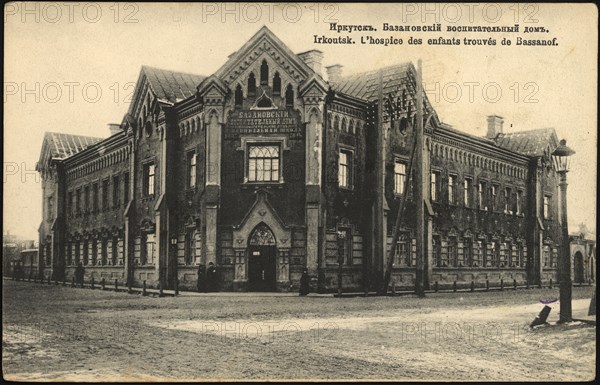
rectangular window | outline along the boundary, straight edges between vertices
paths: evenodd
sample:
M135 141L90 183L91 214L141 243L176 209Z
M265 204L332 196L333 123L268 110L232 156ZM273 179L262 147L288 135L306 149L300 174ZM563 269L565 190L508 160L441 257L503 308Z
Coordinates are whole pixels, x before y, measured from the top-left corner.
M543 205L543 215L544 219L550 219L550 196L544 196Z
M349 228L338 228L338 232L340 236L338 240L338 248L341 248L341 250L338 250L338 257L342 258L342 263L345 263L347 265L352 265L352 253L353 241L351 232Z
M522 207L523 201L523 192L522 190L518 190L517 192L516 199L516 214L518 214L519 215L523 213Z
M92 258L92 264L94 267L97 263L98 250L97 245L97 240L93 238L91 246Z
M463 194L464 192L463 200L465 208L466 207L470 207L471 204L470 199L470 192L472 180L469 178L465 178L464 181L464 189Z
M89 243L86 239L83 244L83 265L88 265L89 259Z
M438 177L437 172L431 172L431 181L430 186L431 192L430 190L431 197L431 201L435 202L436 200L437 202L438 182Z
M98 184L94 182L92 190L93 189L92 193L93 197L92 211L95 212L99 211L98 210Z
M394 168L394 193L400 195L404 194L405 187L407 175L406 172L406 164L396 160Z
M155 248L155 235L152 233L143 233L141 241L141 259L140 263L143 265L153 264L156 251Z
M440 251L440 243L439 238L434 236L432 239L432 253L433 253L432 257L435 264L435 266L442 266L441 256Z
M408 239L409 239L407 234L401 234L398 239L396 246L395 257L396 265L406 266L410 266L411 262L409 246Z
M124 185L123 195L124 197L124 204L125 204L129 203L130 183L130 177L129 172L126 172L124 175L123 179Z
M250 182L279 182L280 178L280 149L279 145L251 145L248 147L247 174L247 180Z
M113 191L112 195L113 207L115 208L119 206L120 204L120 191L119 193L120 183L119 176L114 176L113 179Z
M115 266L117 265L118 251L118 237L113 237L112 242L112 265Z
M109 180L105 178L102 182L102 207L103 211L104 211L108 210L109 204Z
M340 150L339 159L339 187L346 188L352 188L352 152L344 150Z
M188 188L192 188L196 186L196 175L197 171L196 166L196 158L197 156L194 150L187 153L187 163L188 167L187 184Z
M85 186L84 191L84 211L85 213L89 212L90 208L90 188L89 186Z
M464 265L467 266L472 266L473 264L473 259L472 240L469 238L465 238L463 241L463 257Z
M155 194L155 163L148 163L144 165L144 192L146 196L150 196Z
M75 199L76 199L75 206L76 213L78 216L81 212L81 189L77 189Z
M504 209L504 213L508 214L512 214L512 211L510 205L510 201L511 189L507 187L507 188L504 189L504 198L505 204Z
M106 238L102 238L101 249L101 263L103 266L107 265L108 249L108 239Z
M458 266L457 253L457 241L455 237L450 237L448 241L448 260L449 266Z
M481 210L487 210L486 202L485 201L485 191L486 187L485 182L479 182L478 187L478 208Z
M72 215L74 211L74 205L73 196L73 192L71 191L69 191L68 196L68 202L67 213L70 215Z
M66 265L69 266L73 265L72 264L72 244L69 242L70 243L66 243L66 246L65 253L67 257Z
M78 241L76 241L75 246L75 265L78 265L80 261L80 253L81 249L80 242Z
M544 245L543 248L543 261L544 267L549 267L550 265L550 249L548 245Z
M497 209L497 203L498 185L493 184L491 188L491 210L494 211Z
M448 201L451 205L456 203L455 194L456 180L456 176L452 175L449 175L448 180Z
M185 247L185 264L187 265L191 265L194 261L195 242L194 231L195 230L191 229L186 232Z

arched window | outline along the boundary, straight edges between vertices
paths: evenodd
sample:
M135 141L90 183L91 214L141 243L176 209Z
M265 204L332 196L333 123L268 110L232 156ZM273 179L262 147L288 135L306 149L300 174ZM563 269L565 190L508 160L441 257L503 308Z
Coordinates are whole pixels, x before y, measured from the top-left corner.
M273 78L273 95L277 95L277 96L281 95L281 80L280 75L276 72Z
M347 132L347 130L346 119L344 118L343 117L342 122L341 128L342 132Z
M269 70L266 60L263 60L261 65L260 72L260 84L262 85L266 85L268 84Z
M256 92L256 82L255 75L252 73L251 72L248 78L248 96L255 96Z
M291 84L287 86L285 96L285 101L286 107L293 107L294 105L294 92Z
M243 102L243 92L241 86L242 85L237 85L235 92L235 106L237 107L241 107Z

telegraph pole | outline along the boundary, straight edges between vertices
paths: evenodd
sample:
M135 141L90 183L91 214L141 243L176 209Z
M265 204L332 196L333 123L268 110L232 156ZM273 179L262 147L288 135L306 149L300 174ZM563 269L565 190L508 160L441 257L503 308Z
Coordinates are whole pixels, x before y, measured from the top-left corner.
M420 297L424 296L425 259L424 236L424 190L423 149L424 144L423 135L423 99L422 76L422 62L420 58L418 61L416 87L416 128L415 161L416 165L415 180L416 224L416 268L415 293Z

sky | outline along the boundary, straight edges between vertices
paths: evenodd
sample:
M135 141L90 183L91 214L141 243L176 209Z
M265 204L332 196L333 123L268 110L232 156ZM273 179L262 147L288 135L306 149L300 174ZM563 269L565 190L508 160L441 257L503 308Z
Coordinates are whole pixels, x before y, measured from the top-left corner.
M598 12L594 5L556 4L419 4L201 3L8 3L4 10L4 118L3 229L26 238L35 239L41 219L41 181L34 171L40 152L44 132L51 131L102 137L109 136L108 124L121 122L127 110L142 65L205 75L212 74L265 24L295 53L316 49L323 52L323 66L341 64L345 75L403 62L422 60L425 91L442 121L468 133L481 136L486 135L486 116L496 114L504 117L504 132L550 127L576 151L568 177L568 210L570 231L575 231L581 222L594 232L596 220L597 126L597 44ZM512 26L519 23L519 33L464 33L447 31L447 26ZM495 39L495 45L428 45L427 40L441 38ZM383 32L383 23L405 26L441 26L442 32ZM332 21L340 25L372 25L377 31L338 32L331 29ZM353 37L356 44L317 44L314 37ZM556 40L556 46L517 46L517 38ZM361 39L393 37L403 39L402 45L361 44ZM409 37L422 40L422 45L409 44ZM513 41L510 46L501 44L503 36ZM525 27L537 28L537 32L525 33Z

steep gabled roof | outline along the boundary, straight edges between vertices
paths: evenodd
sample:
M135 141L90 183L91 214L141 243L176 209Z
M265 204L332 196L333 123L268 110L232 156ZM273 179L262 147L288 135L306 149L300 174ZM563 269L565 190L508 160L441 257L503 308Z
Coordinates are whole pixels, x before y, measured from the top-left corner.
M52 158L59 159L65 159L84 150L84 149L105 139L105 138L69 134L52 132L45 132L44 145L47 145L48 154L52 156Z
M377 99L378 95L379 77L379 72L382 71L383 83L383 95L396 91L401 84L403 80L409 77L410 63L401 63L376 70L359 73L344 77L336 82L330 82L334 91L340 92L361 99L369 101Z
M50 160L55 159L63 160L68 158L105 139L105 138L94 137L61 133L51 132L45 132L39 159L36 169L41 172Z
M330 81L331 88L337 93L345 94L360 99L371 102L376 101L378 97L379 79L379 73L382 75L383 94L384 100L391 96L399 99L402 95L397 94L402 88L408 91L407 99L412 100L415 104L416 88L416 81L417 73L412 63L407 62L384 67L379 69L358 73L343 77L336 81ZM436 113L424 92L424 109L426 114L432 114L437 117Z
M501 133L496 138L496 142L498 146L502 147L515 152L530 156L543 156L547 153L548 147L552 152L558 145L558 139L554 128L544 128L532 130L509 133Z
M157 98L166 101L173 103L187 98L195 94L196 88L205 78L205 76L199 75L172 71L146 66L142 66L142 74L145 75L153 92L154 92Z
M237 76L235 72L240 65L247 65L248 57L252 50L253 50L261 44L267 43L277 48L277 53L282 55L282 59L285 58L290 67L290 71L294 71L297 74L302 74L303 77L310 77L313 73L321 79L321 75L315 72L302 60L282 41L267 27L263 26L239 49L228 57L228 60L216 71L214 75L222 79L228 85L231 77Z

